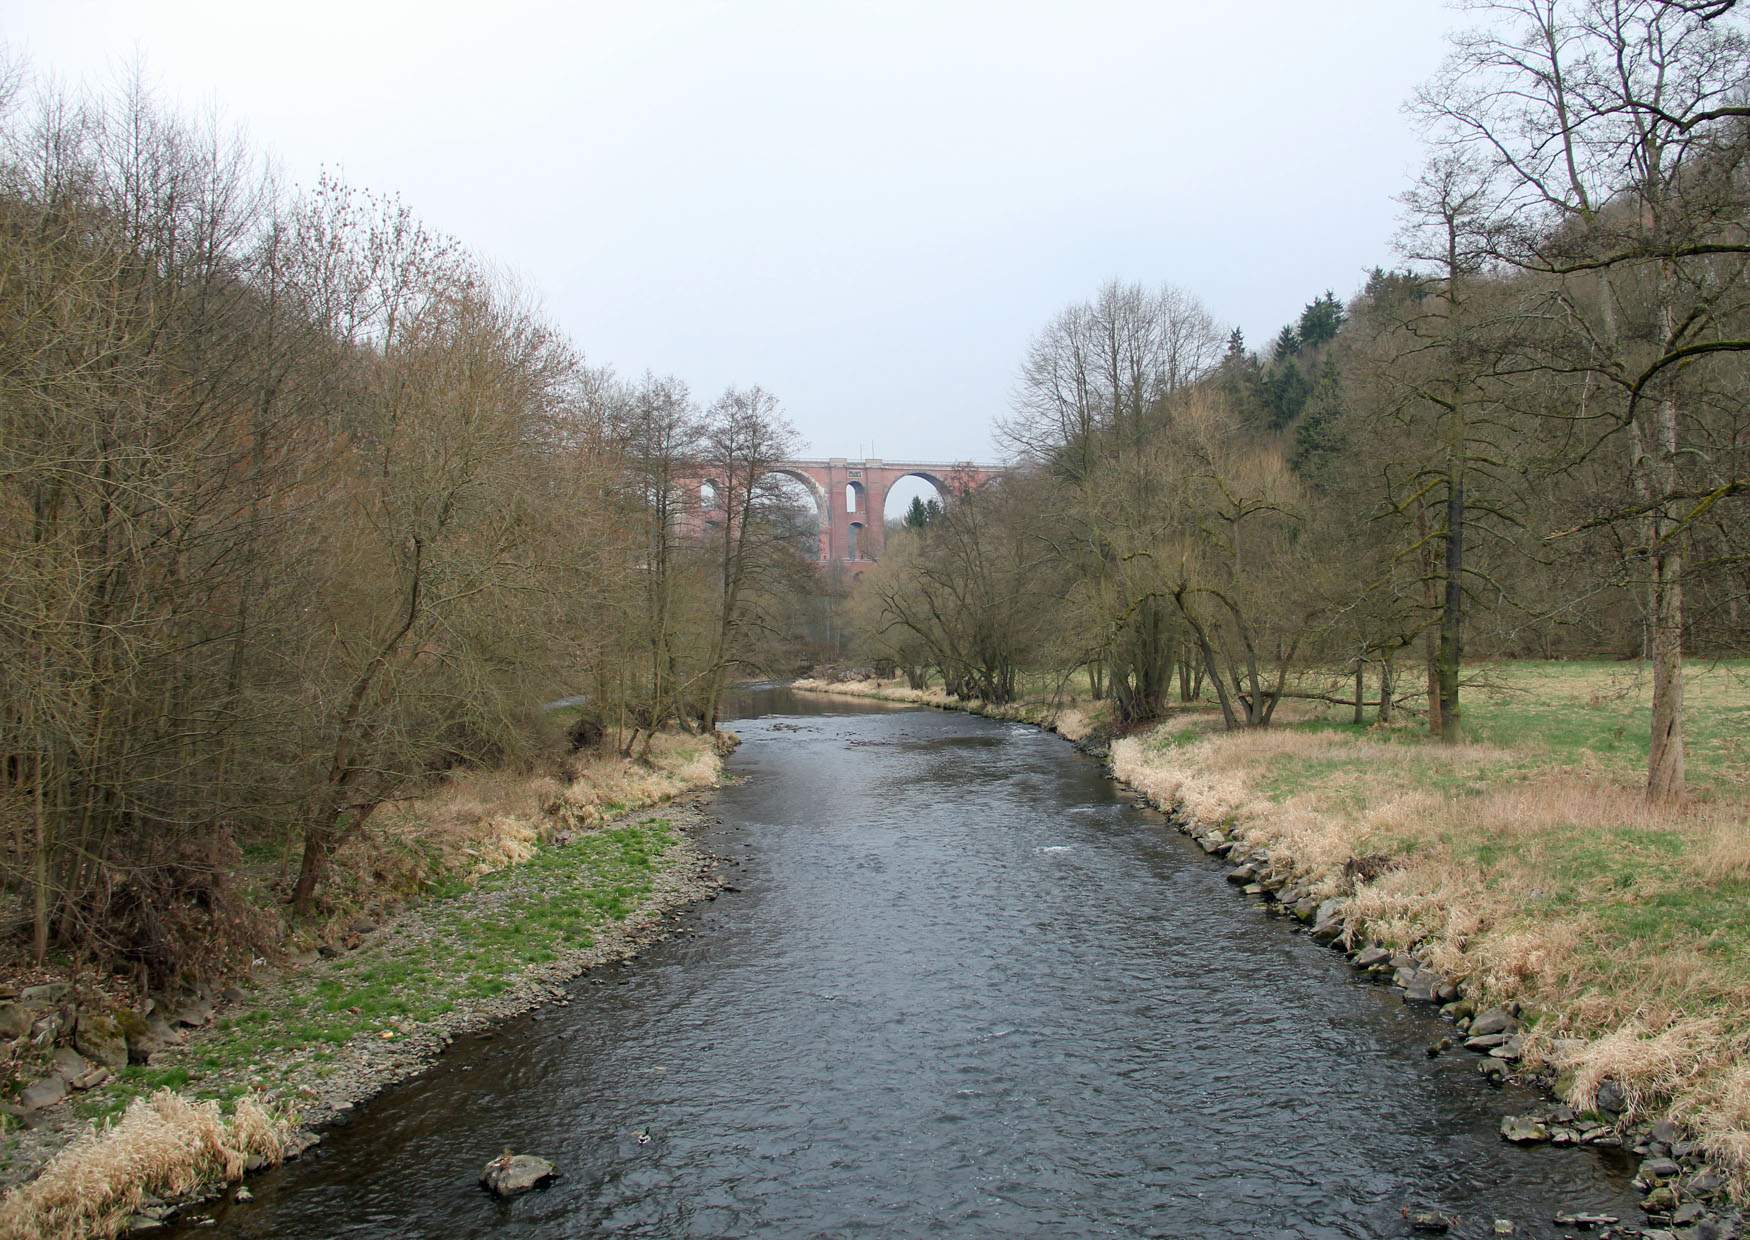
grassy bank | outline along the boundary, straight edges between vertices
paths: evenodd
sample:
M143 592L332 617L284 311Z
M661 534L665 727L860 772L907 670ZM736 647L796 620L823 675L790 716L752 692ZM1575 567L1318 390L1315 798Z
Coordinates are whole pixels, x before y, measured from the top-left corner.
M1692 794L1683 804L1653 807L1640 794L1651 684L1634 664L1525 663L1480 667L1466 697L1466 744L1448 748L1426 740L1412 716L1390 727L1352 725L1343 712L1303 708L1267 730L1227 734L1212 710L1192 708L1112 744L1114 772L1162 807L1270 852L1271 866L1322 897L1346 897L1345 922L1352 938L1408 949L1467 987L1478 1006L1519 1001L1529 1017L1526 1063L1551 1070L1565 1099L1585 1109L1606 1079L1621 1087L1633 1118L1673 1118L1695 1135L1710 1158L1745 1181L1750 1177L1750 718L1750 664L1691 665L1687 686ZM930 699L889 685L814 686L909 701ZM1033 701L1008 717L1047 716L1049 707ZM1060 717L1088 718L1086 702L1059 707Z
M715 784L722 768L709 739L661 737L653 768L632 767L610 756L588 759L562 779L477 775L460 778L422 802L409 804L381 828L420 841L426 896L379 923L357 922L344 945L255 975L210 1024L63 1105L39 1129L9 1134L7 1154L16 1173L41 1164L41 1171L0 1200L0 1235L30 1237L113 1235L142 1207L236 1180L249 1165L273 1164L299 1143L298 1128L323 1122L389 1083L418 1071L456 1035L559 996L558 983L591 965L623 955L660 932L660 918L709 890L708 861L682 832L686 809L642 809Z

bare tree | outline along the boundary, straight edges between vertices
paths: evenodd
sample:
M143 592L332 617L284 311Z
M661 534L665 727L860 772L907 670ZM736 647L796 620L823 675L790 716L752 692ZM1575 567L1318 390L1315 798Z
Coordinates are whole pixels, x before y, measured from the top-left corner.
M1655 0L1503 0L1476 6L1493 24L1462 39L1444 72L1420 103L1450 142L1474 149L1490 162L1512 229L1501 252L1523 268L1558 278L1557 300L1577 347L1561 364L1595 376L1619 394L1601 429L1626 447L1633 498L1620 513L1640 523L1654 694L1647 791L1656 798L1677 795L1684 787L1682 684L1686 518L1684 467L1692 421L1685 409L1683 366L1690 361L1748 347L1737 335L1717 333L1724 302L1741 288L1746 240L1741 193L1729 168L1744 159L1742 136L1732 128L1746 66L1745 40L1724 8L1665 4Z
M717 485L722 519L714 534L718 599L701 696L700 723L708 731L716 727L724 687L736 651L738 631L750 621L748 589L796 561L798 546L787 521L787 494L772 467L796 454L796 438L773 396L756 385L745 390L730 388L707 411L702 447L704 468Z

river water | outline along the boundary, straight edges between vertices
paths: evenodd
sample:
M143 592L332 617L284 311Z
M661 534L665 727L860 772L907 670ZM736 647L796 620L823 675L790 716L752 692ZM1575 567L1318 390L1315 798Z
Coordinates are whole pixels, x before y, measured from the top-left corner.
M1501 1115L1538 1105L1532 1095L1487 1087L1467 1052L1427 1059L1423 1049L1448 1028L1239 896L1212 861L1058 738L1018 724L768 691L743 701L739 748L706 847L735 861L732 892L688 915L685 935L575 983L575 1002L456 1045L430 1074L376 1098L303 1161L254 1181L255 1203L222 1210L217 1234L239 1237L674 1236L1403 1236L1406 1208L1433 1207L1459 1218L1453 1235L1486 1235L1497 1217L1540 1237L1559 1208L1636 1215L1626 1166L1592 1150L1512 1149L1496 1135ZM476 1187L480 1166L506 1147L551 1158L564 1174L553 1187L501 1204Z

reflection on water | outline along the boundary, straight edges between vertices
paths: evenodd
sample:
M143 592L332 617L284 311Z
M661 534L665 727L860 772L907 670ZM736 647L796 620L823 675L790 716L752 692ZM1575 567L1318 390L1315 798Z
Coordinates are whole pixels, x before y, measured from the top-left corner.
M325 1141L320 1157L259 1179L256 1204L230 1208L217 1230L232 1237L573 1236L599 1231L641 1236L990 1235L1403 1236L1405 1205L1428 1204L1460 1217L1455 1235L1486 1235L1498 1216L1537 1236L1558 1207L1633 1211L1624 1171L1587 1150L1513 1150L1495 1134L1500 1117L1532 1100L1482 1085L1470 1055L1423 1056L1444 1026L1355 978L1340 958L1254 909L1225 884L1221 870L1152 813L1129 806L1093 762L1047 734L956 714L886 707L774 690L738 703L742 738L708 846L739 864L729 893L690 916L696 931L578 982L575 1003L456 1047L430 1076L383 1096ZM475 1187L479 1166L507 1146L554 1159L565 1175L552 1189L500 1204Z
M866 714L890 714L910 709L902 705L871 699L853 698L794 690L781 683L734 686L725 693L723 716L730 720L750 720L789 716L804 717L827 717Z

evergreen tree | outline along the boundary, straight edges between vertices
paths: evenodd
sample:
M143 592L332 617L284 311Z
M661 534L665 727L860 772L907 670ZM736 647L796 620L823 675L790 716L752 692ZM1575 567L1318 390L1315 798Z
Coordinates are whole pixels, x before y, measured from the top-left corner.
M1298 336L1301 347L1305 349L1316 349L1328 343L1335 338L1346 318L1345 312L1331 290L1327 290L1322 296L1305 306L1298 325Z
M1283 326L1274 343L1273 356L1277 362L1297 356L1301 352L1302 342L1296 328L1293 324Z
M1332 467L1340 455L1344 441L1341 425L1345 407L1341 378L1334 355L1327 352L1301 418L1295 427L1290 462L1291 468L1315 488L1323 490L1330 484Z
M1272 430L1284 430L1295 423L1306 404L1310 393L1310 386L1300 366L1292 357L1281 356L1273 363L1265 380L1265 397L1269 412L1269 422Z
M1412 272L1375 267L1371 270L1361 295L1366 303L1380 309L1399 308L1420 301L1425 292L1425 280Z
M922 530L941 516L942 510L939 500L931 499L926 503L920 496L914 496L903 520L905 527L915 530Z
M1243 425L1260 426L1268 419L1262 370L1257 358L1246 349L1243 333L1237 327L1230 334L1225 355L1218 369L1217 378L1224 397Z

